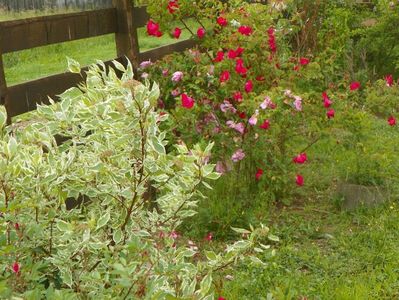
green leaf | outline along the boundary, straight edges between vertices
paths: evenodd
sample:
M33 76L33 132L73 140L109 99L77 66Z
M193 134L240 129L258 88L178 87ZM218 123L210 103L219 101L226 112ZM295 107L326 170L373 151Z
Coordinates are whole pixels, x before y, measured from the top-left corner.
M215 252L211 251L205 251L205 254L208 260L213 261L217 260L217 254L216 256Z
M59 220L57 223L56 227L60 230L60 231L65 232L71 231L72 227L71 229L71 224L68 223L62 220Z
M153 136L151 139L151 143L155 151L160 154L166 154L165 148L161 142L159 141L157 137Z
M279 242L280 240L278 236L271 234L269 234L268 237L268 239L275 242Z
M211 287L212 281L212 277L211 273L209 274L207 274L203 279L200 284L200 293L202 297L205 297L208 293Z
M239 228L231 227L233 231L234 231L241 234L250 234L251 232L251 231L244 229Z
M81 72L81 68L79 63L71 58L67 57L68 66L68 70L72 73L80 74L79 73Z
M73 281L72 277L72 273L71 270L67 269L63 269L61 272L61 277L63 281L63 283L69 286L70 287L72 287Z
M4 106L0 106L0 129L4 128L5 124L6 126L7 114Z
M122 240L122 232L119 228L115 230L113 234L113 239L115 243L115 244L119 244Z
M110 218L110 214L108 210L107 212L98 219L97 224L96 230L100 229L101 228L106 225L109 222Z
M8 153L10 158L12 158L16 153L18 148L18 144L16 140L13 136L11 136L8 143Z

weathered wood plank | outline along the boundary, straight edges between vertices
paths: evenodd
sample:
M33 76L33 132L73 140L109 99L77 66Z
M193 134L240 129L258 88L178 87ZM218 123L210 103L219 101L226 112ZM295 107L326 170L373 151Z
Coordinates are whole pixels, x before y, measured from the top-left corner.
M148 14L145 6L141 6L143 7L134 7L133 12L133 17L134 15L133 21L135 28L144 27L150 18L149 14Z
M117 32L117 18L115 8L104 9L75 13L55 15L10 21L0 22L0 33L2 37L0 47L2 53L12 52L47 45L108 34Z
M134 14L133 1L131 0L113 0L113 4L116 9L117 15L117 20L118 24L117 31L115 36L117 52L117 56L120 57L126 56L132 63L136 67L138 66L139 50L138 38L137 29L134 25L133 21L135 16Z
M9 95L4 71L3 60L1 52L0 53L0 105L5 105L7 111L8 111L9 103ZM10 124L11 120L11 116L7 116L7 124ZM0 39L1 41L1 36Z
M57 95L61 94L66 90L77 85L85 80L85 72L88 68L82 68L82 77L80 74L66 73L58 74L51 76L8 87L9 103L9 110L10 118L30 111L35 110L38 103L43 104L49 104L48 97L50 97L57 102L58 98ZM112 61L106 61L105 66L112 66ZM121 63L124 59L116 59Z
M196 45L196 41L189 39L190 40L185 40L180 42L164 46L147 51L140 53L140 61L145 61L150 59L153 61L159 60L160 59L166 55L170 54L174 52L181 52Z

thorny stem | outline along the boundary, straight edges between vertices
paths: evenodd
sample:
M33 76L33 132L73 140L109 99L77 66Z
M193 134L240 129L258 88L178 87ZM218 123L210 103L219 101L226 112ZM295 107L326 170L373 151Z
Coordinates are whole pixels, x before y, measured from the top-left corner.
M188 199L184 200L174 213L161 223L160 226L162 226L172 219L176 217L177 213L182 209L190 198L190 196ZM198 166L199 180L198 184L195 184L190 192L190 194L194 193L194 192L199 184L202 182L202 175L200 166L197 163L196 165Z
M3 180L1 180L0 183L1 183L1 187L4 193L5 201L5 206L6 210L8 209L9 199L9 195L7 189ZM8 221L7 226L7 230L6 228L7 234L7 245L10 245L10 225Z
M195 36L194 32L189 28L186 22L182 19L180 19L181 22L184 26L191 34L193 36Z
M137 202L138 194L138 190L139 186L143 183L144 171L144 163L146 155L145 147L147 134L145 131L144 125L144 121L145 121L147 117L147 113L143 114L142 108L141 108L140 104L136 102L140 115L144 117L142 118L141 118L139 123L140 127L141 141L141 167L139 171L140 175L139 174L139 179L137 183L135 183L135 191L133 197L133 198L129 207L124 221L120 229L124 232L129 221L134 208L135 203ZM126 233L125 235L124 242L126 241Z
M191 34L194 38L195 37L195 33L190 29L186 22L182 19L180 19L181 22L184 26ZM213 60L208 51L209 50L205 50L206 55L207 55L211 62L213 62ZM204 28L205 28L201 22L197 17L195 17L196 21Z
M315 144L322 138L320 136L318 137L314 140L299 153L301 153L305 152L307 150Z

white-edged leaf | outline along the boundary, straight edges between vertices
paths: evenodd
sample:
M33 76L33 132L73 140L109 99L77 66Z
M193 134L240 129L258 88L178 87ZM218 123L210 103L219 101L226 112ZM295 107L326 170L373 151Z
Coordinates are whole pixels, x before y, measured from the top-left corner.
M113 234L113 239L115 243L115 244L119 244L122 240L122 232L119 228L115 230Z
M100 229L101 228L106 225L109 222L110 218L110 214L108 210L107 212L98 219L97 224L96 230Z
M80 74L79 73L81 72L81 68L80 64L76 61L69 57L67 57L68 66L68 70L72 73Z

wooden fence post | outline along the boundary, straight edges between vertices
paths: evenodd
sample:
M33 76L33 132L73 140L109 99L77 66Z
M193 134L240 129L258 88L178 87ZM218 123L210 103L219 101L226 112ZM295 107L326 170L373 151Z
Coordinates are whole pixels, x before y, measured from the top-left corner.
M1 48L0 51L0 105L4 105L7 111L7 124L11 124L11 115L9 103L9 98L5 75L3 61L3 56ZM1 40L1 35L0 38Z
M116 40L117 56L120 57L127 57L132 63L135 68L137 68L139 64L139 47L137 29L134 25L133 18L134 18L133 11L133 0L113 0L113 4L117 11L117 17L118 29L115 36Z

